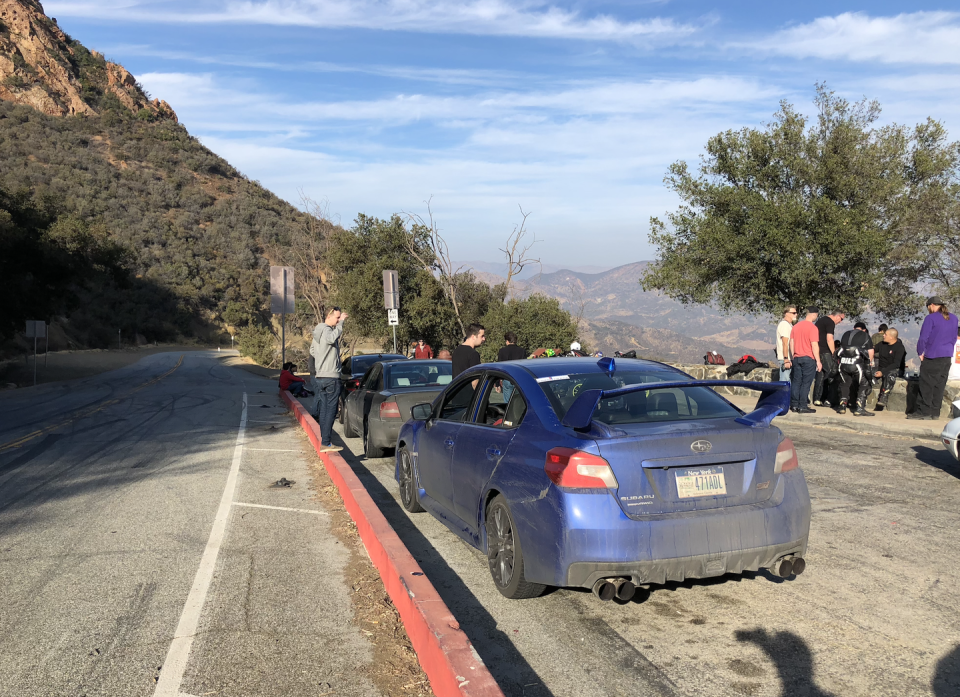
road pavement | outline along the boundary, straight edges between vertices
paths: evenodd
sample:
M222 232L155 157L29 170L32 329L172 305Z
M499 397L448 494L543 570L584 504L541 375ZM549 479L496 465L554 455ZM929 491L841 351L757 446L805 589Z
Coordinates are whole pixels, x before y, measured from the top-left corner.
M846 696L960 695L960 573L954 560L960 505L960 468L939 445L928 440L897 439L808 427L796 419L781 426L796 443L813 501L813 517L806 573L787 581L765 572L655 587L626 604L599 601L588 591L561 588L534 600L510 601L499 595L490 579L485 557L465 544L428 513L407 514L399 502L392 458L364 460L360 439L346 439L347 458L447 603L507 695L540 696L652 695Z
M311 496L309 464L316 458L277 396L277 383L220 363L226 352L156 353L129 367L82 380L0 393L0 696L64 695L93 697L235 695L378 695L367 673L374 658L369 641L352 622L351 590L343 575L349 554L330 531L330 511ZM291 487L272 487L281 477L294 482Z

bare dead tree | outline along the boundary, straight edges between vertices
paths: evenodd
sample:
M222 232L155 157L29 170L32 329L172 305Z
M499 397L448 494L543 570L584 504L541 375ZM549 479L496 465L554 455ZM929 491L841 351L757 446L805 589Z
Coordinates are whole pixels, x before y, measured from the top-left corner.
M578 337L582 334L584 329L584 318L586 301L583 294L583 289L580 283L576 282L571 282L570 288L571 304L577 311L574 320L576 324Z
M519 206L522 221L516 226L508 237L504 248L499 249L503 253L507 262L506 291L506 297L509 296L511 285L513 278L523 271L526 266L533 264L542 267L540 259L530 256L530 250L538 241L534 235L525 226L530 213L523 211L522 206Z
M457 289L457 278L465 267L455 265L451 258L448 244L442 235L432 213L432 195L426 202L428 216L426 220L418 214L403 213L414 227L415 234L417 228L425 232L426 251L416 244L416 234L407 236L407 250L425 270L436 275L441 284L445 295L451 304L461 333L466 334L460 311L460 302Z

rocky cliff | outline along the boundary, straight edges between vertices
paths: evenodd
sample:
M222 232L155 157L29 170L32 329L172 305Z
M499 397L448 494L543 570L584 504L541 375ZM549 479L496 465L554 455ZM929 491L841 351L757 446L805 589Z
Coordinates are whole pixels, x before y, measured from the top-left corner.
M46 114L57 116L95 114L118 104L145 119L177 119L173 109L165 102L158 99L150 100L132 75L121 66L108 61L98 52L88 50L60 29L54 19L46 16L38 0L0 0L0 99L30 106Z

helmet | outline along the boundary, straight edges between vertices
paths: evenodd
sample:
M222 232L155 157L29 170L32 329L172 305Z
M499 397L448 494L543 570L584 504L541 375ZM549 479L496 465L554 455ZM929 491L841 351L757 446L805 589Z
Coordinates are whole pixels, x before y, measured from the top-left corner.
M598 351L594 353L594 357L601 358L604 356L603 352L599 351Z
M544 355L548 357L554 357L556 356L556 352L552 349L546 349Z
M581 350L581 346L579 342L574 341L570 346L570 350L573 351L577 351Z

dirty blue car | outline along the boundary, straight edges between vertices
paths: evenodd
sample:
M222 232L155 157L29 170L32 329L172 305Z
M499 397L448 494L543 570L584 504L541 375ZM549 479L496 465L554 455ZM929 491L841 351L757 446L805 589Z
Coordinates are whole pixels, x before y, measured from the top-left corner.
M507 598L533 598L550 586L590 588L602 600L630 599L638 586L767 569L785 578L804 571L811 510L809 495L794 445L771 421L789 410L789 383L696 380L680 370L652 361L623 359L559 358L478 365L458 376L431 404L416 405L398 436L395 469L402 503L410 513L427 510L468 543L486 553L495 587ZM755 410L745 414L711 388L721 385L743 387L760 392Z

